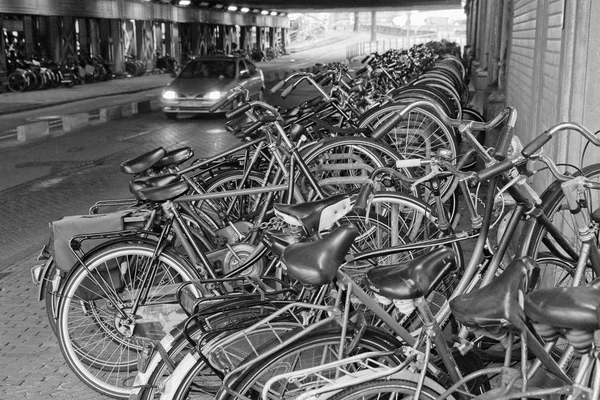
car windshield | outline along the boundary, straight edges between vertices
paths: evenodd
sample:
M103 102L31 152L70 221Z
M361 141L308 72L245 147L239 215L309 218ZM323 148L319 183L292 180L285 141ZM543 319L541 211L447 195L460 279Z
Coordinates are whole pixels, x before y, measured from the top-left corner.
M228 78L235 78L235 61L221 60L193 60L186 65L182 71L180 77L185 78L218 78L221 76Z

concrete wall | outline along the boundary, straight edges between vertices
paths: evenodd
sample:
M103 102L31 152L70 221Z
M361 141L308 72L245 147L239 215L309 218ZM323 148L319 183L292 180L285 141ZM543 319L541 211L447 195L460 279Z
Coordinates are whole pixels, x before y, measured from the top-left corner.
M470 32L469 43L474 49L476 74L487 78L487 87L482 79L478 79L478 91L485 91L488 100L490 92L497 98L503 98L504 104L515 107L519 113L515 132L526 142L557 123L565 121L580 123L593 132L600 129L600 76L597 65L600 61L600 36L594 23L600 19L600 2L589 0L576 1L556 0L505 0L501 21L504 26L500 32L507 32L508 39L505 77L494 82L494 59L489 55L495 51L492 40L498 31L493 22L498 15L498 2L487 0L472 0L467 4ZM557 162L581 166L600 161L600 151L589 146L583 159L584 148L587 142L574 132L564 132L544 147L545 154ZM546 187L551 177L547 175L536 176L534 185L538 190ZM502 49L497 63L502 64ZM500 49L505 34L501 33ZM498 107L488 110L496 111Z

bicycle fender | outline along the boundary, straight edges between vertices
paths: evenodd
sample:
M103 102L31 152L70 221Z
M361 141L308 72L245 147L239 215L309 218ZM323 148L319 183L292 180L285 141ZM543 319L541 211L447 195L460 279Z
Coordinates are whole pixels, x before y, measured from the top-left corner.
M341 378L334 380L330 385L343 385L346 383L348 384L337 390L331 392L320 394L316 399L321 400L329 399L329 398L350 386L354 385L357 380L363 375L371 375L374 370L366 369L368 370L358 371L352 374L352 376L344 376ZM403 370L384 378L386 379L399 379L418 383L420 378L420 374L411 372L407 370ZM424 385L434 391L439 395L445 392L446 389L438 383L429 377L425 377ZM448 396L447 399L454 400L456 399L452 396Z
M52 273L54 270L54 261L52 256L45 262L42 273L40 275L40 281L38 293L38 301L41 301L45 299L46 292L46 288L49 283L53 278Z

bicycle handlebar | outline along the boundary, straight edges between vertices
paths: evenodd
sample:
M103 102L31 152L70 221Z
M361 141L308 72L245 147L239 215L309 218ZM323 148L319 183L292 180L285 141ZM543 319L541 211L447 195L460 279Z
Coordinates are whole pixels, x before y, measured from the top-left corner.
M519 156L511 160L504 160L480 171L476 175L478 180L483 181L488 180L492 177L509 170L514 166L520 165L525 163L530 159L538 160L546 164L555 178L561 181L567 181L573 178L561 173L558 169L553 161L542 155L534 154L545 144L551 140L555 134L561 131L574 130L584 136L593 144L600 147L600 138L596 137L593 133L583 126L576 123L564 122L556 125L545 131L530 142L523 148Z
M516 110L511 107L506 107L490 121L486 122L469 121L458 119L453 119L449 117L440 105L426 100L418 100L408 105L399 112L394 112L394 115L385 122L381 126L374 130L371 136L376 139L386 134L397 125L404 116L414 109L419 107L429 109L446 125L452 127L463 128L473 130L488 131L498 126L503 121L508 118L507 126L514 127L516 120ZM512 133L512 130L506 130L505 134Z
M596 137L593 133L583 126L577 123L565 122L558 124L547 130L526 145L521 152L524 157L529 158L553 137L554 134L564 130L574 130L582 135L595 146L600 147L600 138Z

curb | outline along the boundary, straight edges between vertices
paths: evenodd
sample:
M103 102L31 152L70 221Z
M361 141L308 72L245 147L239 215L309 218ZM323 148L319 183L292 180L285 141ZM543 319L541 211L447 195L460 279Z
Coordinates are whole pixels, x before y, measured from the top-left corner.
M5 136L16 135L17 145L25 144L29 142L77 130L90 125L94 125L124 118L130 117L137 114L150 113L153 107L152 100L143 100L107 107L95 110L89 112L67 115L52 121L37 122L21 125L14 129L0 134ZM290 71L278 72L274 72L265 74L265 84L271 84L282 80L297 72L312 72L313 68L309 67ZM152 87L119 93L122 94L130 94L159 88L165 85ZM60 105L82 100L82 99L72 100L56 103L52 105ZM18 110L23 111L39 108L34 105L29 106ZM85 97L86 100L103 96Z

